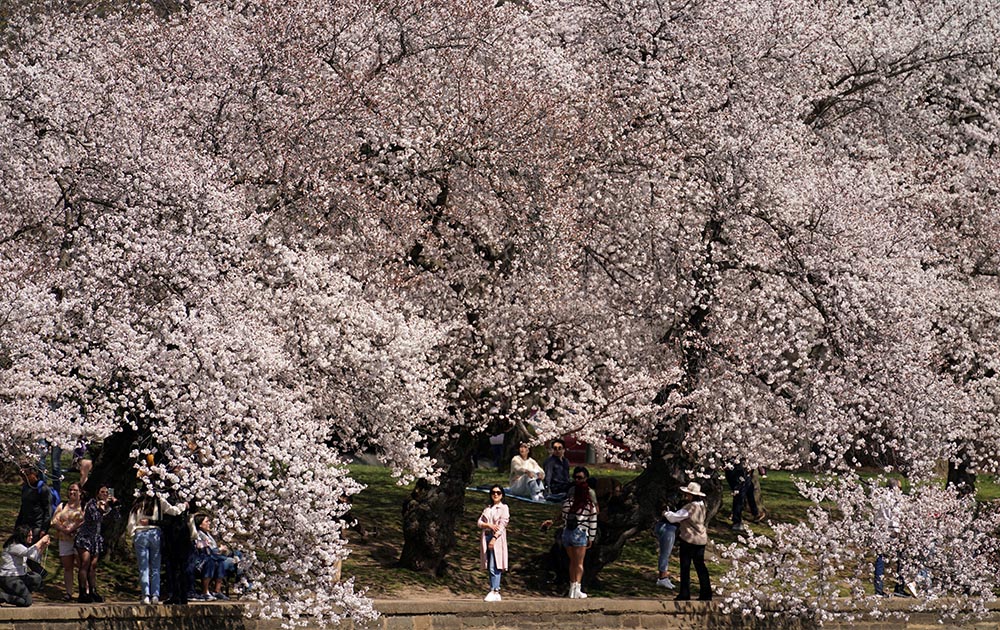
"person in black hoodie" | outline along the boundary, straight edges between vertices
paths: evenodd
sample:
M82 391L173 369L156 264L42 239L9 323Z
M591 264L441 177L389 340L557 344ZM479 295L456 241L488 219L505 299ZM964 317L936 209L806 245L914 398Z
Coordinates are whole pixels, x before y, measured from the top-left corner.
M52 504L53 500L52 491L41 478L38 470L30 465L21 467L20 472L23 482L21 489L21 499L19 511L14 526L26 525L31 529L33 540L39 540L49 530L52 514Z

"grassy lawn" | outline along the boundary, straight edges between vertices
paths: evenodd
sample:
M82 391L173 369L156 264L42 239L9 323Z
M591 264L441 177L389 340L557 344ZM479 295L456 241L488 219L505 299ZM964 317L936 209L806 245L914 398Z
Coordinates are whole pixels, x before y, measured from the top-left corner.
M468 490L456 550L450 558L451 574L439 579L393 566L402 548L401 506L413 486L396 486L386 469L359 465L350 467L354 476L369 487L354 498L353 511L367 537L351 530L352 555L344 564L344 574L356 576L358 585L368 589L373 597L388 597L430 591L462 596L482 596L487 577L479 564L479 534L475 524L488 495ZM558 505L538 505L508 499L511 516L508 534L511 568L504 576L504 590L511 594L554 595L551 585L538 583L537 563L552 541L552 533L540 532L541 521L558 516ZM655 586L657 555L656 542L650 529L633 538L625 547L619 560L604 569L590 591L597 597L663 597L667 592ZM776 521L795 521L803 517L807 506L795 489L792 473L773 471L762 482L762 497L770 518ZM736 543L737 537L729 528L728 511L731 505L727 498L719 515L710 523L709 534L714 543ZM591 466L593 476L612 476L624 483L635 477L638 472ZM471 485L507 482L506 476L490 470L478 470ZM714 576L726 571L718 556L709 550L709 568ZM764 523L752 526L755 533L769 535L773 531ZM671 562L671 572L677 576L676 550Z
M367 588L372 597L418 596L421 592L433 592L451 596L481 597L486 588L486 576L479 564L478 532L475 523L488 497L485 493L467 491L465 510L457 536L457 546L450 559L451 571L441 579L395 567L402 546L401 507L413 486L396 486L385 468L358 465L351 467L352 474L369 487L354 498L354 515L368 535L363 537L356 531L348 531L353 553L344 564L344 575L355 575L358 587ZM538 531L542 520L557 517L558 507L508 500L511 516L508 535L511 568L503 577L503 588L506 593L528 595L554 595L553 586L539 583L537 566L552 540L552 534ZM657 546L651 531L645 531L627 543L619 560L604 569L589 592L602 597L666 597L674 593L655 586ZM770 536L774 533L768 523L797 522L804 518L809 504L798 494L794 479L811 477L806 473L771 471L761 483L762 501L768 512L768 522L752 525L754 533ZM738 536L730 530L729 511L732 505L725 496L722 508L709 526L709 535L714 544L737 543ZM982 478L977 485L977 499L987 501L1000 497L1000 487L993 481ZM590 466L592 476L613 476L625 484L639 472ZM506 475L482 469L477 471L471 485L498 483L506 485ZM720 575L728 569L710 546L707 556L712 576ZM671 574L678 576L676 549L671 561Z
M487 500L486 493L467 491L464 515L459 520L457 547L449 559L451 568L447 576L438 578L394 567L402 547L401 507L413 486L397 486L386 468L354 464L350 471L368 487L353 499L353 512L365 534L353 529L348 532L353 554L344 563L344 576L355 576L358 587L367 588L372 597L406 597L431 592L449 596L481 597L487 585L485 572L479 567L479 532L474 524ZM527 595L557 595L552 586L539 580L539 559L552 542L552 534L539 531L541 521L558 516L558 505L537 505L508 499L512 519L508 530L511 568L503 578L504 593ZM657 554L656 543L651 531L644 531L627 543L619 560L604 569L590 591L597 597L665 597L674 594L655 586ZM772 470L762 482L762 498L771 522L796 522L803 518L809 504L798 495L793 479L808 475ZM138 579L130 549L126 546L122 556L103 558L98 571L99 590L113 600L135 600L138 595ZM6 540L16 516L20 493L20 482L10 478L0 485L0 534ZM62 593L62 572L54 543L44 562L50 574L37 597L43 601L59 601ZM725 497L722 509L708 527L713 544L735 543L738 537L729 529L729 497ZM982 502L1000 498L1000 485L982 478L977 485L977 496ZM590 466L593 476L611 476L626 484L639 472ZM476 472L472 485L507 483L506 475L483 469ZM710 546L708 556L711 575L719 576L727 569ZM756 534L772 535L774 531L765 523L751 526ZM676 549L671 561L671 574L678 576ZM63 488L76 479L76 473L68 473Z

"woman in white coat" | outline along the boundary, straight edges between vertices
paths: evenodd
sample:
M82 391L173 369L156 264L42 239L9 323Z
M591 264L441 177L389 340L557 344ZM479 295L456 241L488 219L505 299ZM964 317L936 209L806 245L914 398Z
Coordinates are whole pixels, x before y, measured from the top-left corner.
M523 442L518 447L518 454L511 459L510 494L540 501L544 499L544 486L543 482L545 475L544 471L538 463L530 457L529 446Z

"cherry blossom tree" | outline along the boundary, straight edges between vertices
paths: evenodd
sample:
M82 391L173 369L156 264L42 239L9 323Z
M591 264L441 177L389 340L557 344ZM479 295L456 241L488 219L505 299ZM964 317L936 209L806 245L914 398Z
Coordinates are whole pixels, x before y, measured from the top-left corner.
M987 615L995 584L996 528L1000 525L995 507L978 506L972 497L961 497L955 488L921 484L905 494L897 488L883 486L884 479L876 478L866 482L853 475L811 484L798 482L800 492L812 502L804 521L776 525L774 539L747 534L742 542L728 546L722 553L732 561L732 569L720 580L728 609L757 617L796 614L825 621L855 619L866 613L879 617L905 617L909 611L885 610L883 597L868 590L873 578L873 564L880 555L885 565L885 585L904 580L897 588L912 588L918 595L913 611L933 611L948 619ZM845 596L867 605L841 606Z
M657 423L633 426L630 445L650 453L646 470L625 492L631 507L613 520L598 563L614 558L625 540L654 521L656 504L690 475L739 463L848 469L863 462L886 464L917 478L929 476L937 460L958 461L962 449L978 454L976 466L987 466L985 420L994 414L990 370L980 367L973 387L948 368L950 354L990 356L980 348L957 347L939 334L973 325L975 344L989 343L983 331L991 309L966 311L963 324L951 320L956 301L971 306L997 291L991 277L972 278L957 263L956 248L989 251L940 221L946 207L983 218L996 214L989 186L955 187L961 173L987 171L994 158L997 73L995 10L987 5L831 3L818 7L782 2L749 4L628 2L624 3L562 3L552 10L551 24L581 70L588 68L619 116L605 154L602 200L589 206L595 220L591 281L661 325L661 350L675 367L659 394L664 410Z
M404 564L439 572L453 540L476 437L533 421L540 440L572 430L597 443L614 433L646 467L610 516L596 566L610 562L679 484L738 462L842 470L872 462L924 479L943 458L959 473L996 470L995 388L997 12L989 3L767 2L756 3L556 0L493 6L463 0L233 3L219 0L55 16L42 20L12 17L0 63L0 146L9 157L0 167L0 420L13 440L102 438L127 425L136 432L135 459L155 446L168 465L140 465L144 489L175 488L218 514L225 535L264 551L259 570L278 575L266 614L370 617L370 604L324 569L345 554L341 500L359 490L341 464L357 448L373 448L403 477L429 479L429 490L407 528Z
M439 375L428 358L444 332L395 297L394 303L336 259L340 248L316 216L329 211L338 191L319 189L323 181L301 161L266 153L270 134L292 134L312 112L303 107L298 117L286 116L275 86L285 77L266 75L268 11L248 17L223 7L204 6L167 22L144 14L99 18L71 16L19 27L22 40L8 50L0 86L5 156L0 208L4 302L2 432L27 444L41 436L68 444L82 433L101 439L126 424L141 438L133 453L147 492L173 490L202 509L216 511L223 538L250 550L255 581L269 584L261 598L264 613L294 620L307 612L322 621L371 616L370 602L354 592L352 581L334 582L334 561L346 555L340 518L349 506L342 501L361 488L347 476L343 457L358 445L373 446L402 473L428 472L432 464L418 443L421 423L433 424L442 409ZM155 448L167 458L152 468L139 456ZM274 120L287 127L267 130Z

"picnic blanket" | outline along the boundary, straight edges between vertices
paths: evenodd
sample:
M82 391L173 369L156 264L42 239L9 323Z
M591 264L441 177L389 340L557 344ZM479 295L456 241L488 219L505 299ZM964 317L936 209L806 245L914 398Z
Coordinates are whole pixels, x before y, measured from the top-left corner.
M505 498L536 504L548 505L561 503L561 499L543 500L534 500L528 497L524 497L510 494L509 487L504 487L505 494ZM489 484L472 487L466 487L466 490L476 492L489 493L490 488L497 484Z

